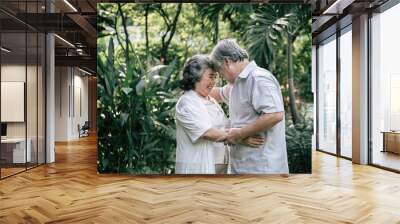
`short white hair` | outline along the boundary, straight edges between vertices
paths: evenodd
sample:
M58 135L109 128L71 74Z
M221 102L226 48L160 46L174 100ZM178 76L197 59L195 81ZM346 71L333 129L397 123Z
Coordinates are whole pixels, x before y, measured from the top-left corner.
M240 61L242 61L249 58L248 54L246 50L240 47L234 39L225 39L218 42L218 43L213 49L211 54L211 58L216 62L217 62L217 65L221 65L225 58L229 59L235 62Z

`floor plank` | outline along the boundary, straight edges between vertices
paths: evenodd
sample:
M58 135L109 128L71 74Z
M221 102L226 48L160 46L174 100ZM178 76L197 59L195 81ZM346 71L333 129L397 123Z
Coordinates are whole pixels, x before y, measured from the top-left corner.
M313 175L292 175L287 178L278 176L201 177L137 177L122 175L98 175L96 169L96 138L90 137L65 144L59 142L56 146L56 163L42 166L18 175L0 181L0 223L400 223L400 175L369 166L354 165L349 161L318 152L313 152Z

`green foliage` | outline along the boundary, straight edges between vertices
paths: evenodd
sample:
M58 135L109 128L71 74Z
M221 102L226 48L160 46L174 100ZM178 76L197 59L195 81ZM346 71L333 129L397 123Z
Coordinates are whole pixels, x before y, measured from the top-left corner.
M269 5L259 7L256 11L256 13L251 16L252 20L250 24L249 28L245 34L247 47L248 45L249 52L257 63L259 65L268 69L273 72L274 64L274 59L275 49L280 39L281 34L285 28L289 23L290 13L285 14L279 11L276 7Z
M304 35L299 37L296 43L295 43L293 55L294 55L294 80L296 84L297 89L297 93L300 99L307 103L313 103L312 83L311 70L311 56L310 52L312 51L312 43L311 45L312 40L311 35Z
M104 38L99 40L98 68L98 128L99 172L126 172L138 174L159 173L173 173L175 144L173 113L176 99L177 71L176 62L172 62L169 66L161 65L149 68L138 66L131 66L132 70L125 69L127 62L123 60L116 60L115 53L114 40L111 36L108 43L108 50L104 50L106 46ZM138 58L129 63L140 64L142 63ZM140 67L145 68L141 72Z
M288 159L289 165L289 169L290 173L311 173L311 164L312 160L311 155L312 141L313 125L313 121L311 116L305 115L310 112L303 111L303 119L297 124L293 125L290 120L285 121L287 125L286 130L286 138Z
M197 54L208 54L218 39L234 38L248 49L251 57L255 59L260 66L271 69L283 87L282 92L286 95L287 68L284 39L279 39L282 30L291 24L290 14L281 16L282 6L247 4L182 4L182 10L177 19L175 33L173 34L166 53L162 49L165 44L161 39L166 34L170 35L172 20L176 14L177 4L145 4L99 3L98 8L98 54L97 58L98 82L98 170L102 173L115 172L141 174L166 174L174 172L176 143L174 115L176 102L181 92L178 86L182 67L187 58ZM312 103L311 84L311 40L310 33L302 30L295 42L293 51L295 80L300 100ZM310 121L287 127L288 154L291 172L306 172L310 170L310 159L307 154L308 140L311 142ZM164 55L168 59L166 65L161 59Z
M250 56L256 61L259 66L269 69L277 78L279 82L283 87L282 89L286 105L288 102L287 98L289 89L286 85L288 78L288 70L287 47L288 43L287 36L288 33L295 37L294 48L292 53L293 57L294 77L296 89L295 91L297 96L306 103L313 102L311 87L311 17L309 5L275 5L267 4L261 5L255 9L255 13L251 15L251 19L248 26L246 33L244 33L245 43L249 50Z

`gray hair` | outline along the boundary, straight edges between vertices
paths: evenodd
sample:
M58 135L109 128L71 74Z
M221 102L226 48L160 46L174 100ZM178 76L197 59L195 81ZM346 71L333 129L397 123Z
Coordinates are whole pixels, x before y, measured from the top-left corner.
M246 50L240 47L234 39L226 39L219 41L217 45L214 48L211 54L211 58L220 66L224 60L226 58L231 60L235 62L240 61L242 61L249 58L249 56Z
M183 70L182 76L183 76L182 80L180 82L180 88L186 91L187 90L193 90L195 86L195 83L199 81L201 78L206 69L210 69L214 71L215 71L215 65L214 63L209 56L205 55L195 55L187 60L185 63Z

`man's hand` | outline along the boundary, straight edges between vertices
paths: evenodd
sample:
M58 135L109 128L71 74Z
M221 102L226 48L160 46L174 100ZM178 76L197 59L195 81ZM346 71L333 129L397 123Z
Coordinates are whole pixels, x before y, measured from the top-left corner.
M228 133L228 135L226 139L229 144L237 144L244 139L243 138L241 135L241 129L239 128L231 128Z
M249 146L255 148L257 148L263 145L265 141L264 142L264 138L260 135L258 135L254 136L248 137L244 139L239 143L241 144Z
M241 129L239 128L231 128L230 130L229 128L228 134L225 140L225 143L228 144L241 144L256 148L257 148L263 145L265 141L265 139L260 135L259 134L252 136L244 138L243 137L241 133Z

